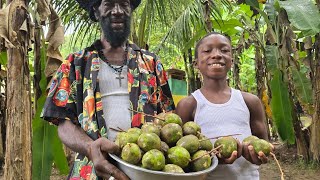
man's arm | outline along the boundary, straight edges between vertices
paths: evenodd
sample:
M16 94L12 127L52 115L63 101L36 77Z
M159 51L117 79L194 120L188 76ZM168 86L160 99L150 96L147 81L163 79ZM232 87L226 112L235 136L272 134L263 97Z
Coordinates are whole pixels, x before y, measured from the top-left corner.
M107 161L105 157L110 153L117 154L120 152L120 148L113 142L103 137L98 139L94 141L78 126L74 124L68 120L66 120L59 123L58 128L58 134L62 142L67 146L74 151L84 155L90 159L93 162L95 170L98 176L105 178L109 178L111 175L117 179L121 180L125 180L130 179L126 175L113 165Z
M105 178L109 178L111 173L116 179L128 179L123 173L105 159L108 153L115 153L119 152L119 147L105 138L100 138L94 141L90 138L80 126L77 118L75 101L76 93L71 86L76 79L75 74L75 68L73 62L73 57L71 54L66 61L64 61L53 78L43 112L42 116L46 120L58 126L58 135L64 144L74 151L84 155L89 158L93 162L95 170L98 176ZM64 99L59 98L57 94L58 88L59 86L64 92L70 92L70 94L66 95Z
M252 134L258 137L258 138L268 140L267 132L265 124L265 115L262 103L258 97L252 94L244 92L242 92L243 97L248 108L250 112L250 125ZM254 164L261 165L259 164L267 163L268 159L267 158L262 151L257 155L254 150L252 145L244 144L243 145L243 153L242 155L249 161Z
M78 126L74 124L69 120L65 120L61 122L60 122L58 126L58 133L59 137L64 144L68 147L74 151L86 156L89 157L90 151L90 145L93 141L84 131L83 129Z

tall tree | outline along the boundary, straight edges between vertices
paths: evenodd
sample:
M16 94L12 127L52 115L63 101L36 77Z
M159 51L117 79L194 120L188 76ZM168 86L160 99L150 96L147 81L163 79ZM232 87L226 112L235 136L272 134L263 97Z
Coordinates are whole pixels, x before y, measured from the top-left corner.
M317 34L315 40L316 38L315 47L315 60L314 85L313 90L315 101L314 99L315 105L314 103L315 111L313 117L313 123L311 126L311 134L310 147L312 159L318 162L320 162L320 34Z
M4 63L4 62L1 61L6 61L7 58L2 56L2 53L5 53L6 56L5 50L3 49L4 45L3 39L1 37L0 39L0 51L1 55L0 60L1 60L0 64L0 166L2 167L4 162L4 158L5 140L5 121L6 117L5 112L6 107L5 106L6 99L5 98L5 92L3 95L2 92L5 91L5 87L4 89L6 83L3 84L5 81L6 72L2 70L2 67ZM0 9L2 9L3 5L3 1L1 0L0 1Z
M314 103L315 111L313 115L313 123L311 126L311 134L310 147L312 159L318 162L320 162L320 33L318 33L315 37L314 50L315 54L314 63L314 74L313 85ZM316 0L318 9L320 10L320 0Z
M7 14L9 26L13 36L9 37L9 41L12 43L7 52L8 56L7 73L7 78L9 79L7 82L7 124L6 151L5 164L4 179L10 180L17 179L24 179L28 180L31 179L31 166L32 162L31 155L31 120L32 116L31 99L30 78L29 65L27 55L29 40L28 25L29 21L27 13L27 7L28 1L24 0L8 0L7 2L8 14Z

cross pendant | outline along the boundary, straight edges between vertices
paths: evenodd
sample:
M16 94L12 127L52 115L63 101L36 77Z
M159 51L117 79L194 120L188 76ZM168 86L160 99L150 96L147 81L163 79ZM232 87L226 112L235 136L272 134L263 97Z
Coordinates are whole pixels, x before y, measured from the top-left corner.
M121 88L121 79L123 79L125 78L121 76L121 73L118 73L118 77L115 78L118 79L119 79L119 85Z

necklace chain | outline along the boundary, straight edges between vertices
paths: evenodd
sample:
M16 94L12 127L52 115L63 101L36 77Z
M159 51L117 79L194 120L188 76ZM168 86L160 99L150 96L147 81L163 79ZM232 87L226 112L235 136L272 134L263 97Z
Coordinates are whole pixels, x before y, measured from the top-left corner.
M101 59L109 65L109 67L110 67L116 72L119 74L121 74L122 71L124 66L127 64L127 59L128 47L128 43L126 43L126 44L123 60L123 64L119 67L117 67L111 64L108 60L104 55L103 50L102 52L102 48L100 49L99 49L98 53Z

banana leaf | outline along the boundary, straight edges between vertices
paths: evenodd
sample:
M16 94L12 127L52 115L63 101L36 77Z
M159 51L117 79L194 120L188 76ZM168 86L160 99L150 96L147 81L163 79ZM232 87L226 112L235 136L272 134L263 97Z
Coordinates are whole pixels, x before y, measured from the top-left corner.
M312 108L313 100L313 96L311 80L306 77L306 74L301 72L296 69L292 69L292 74L294 86L296 92L296 96L298 97L300 104L301 102L302 107L306 108L307 111L310 111Z
M68 164L63 150L62 145L57 133L57 126L52 125L40 118L40 115L46 99L46 88L47 84L45 75L44 74L44 69L46 57L46 50L44 46L41 50L41 69L42 74L40 83L40 87L43 92L41 96L37 101L37 108L35 118L33 119L32 126L33 133L32 150L33 163L32 166L32 179L41 180L49 180L50 178L53 162L59 170L61 174L67 174L69 170Z
M271 101L271 105L273 120L276 126L278 133L280 137L283 141L287 141L290 145L295 143L295 138L293 126L292 110L292 106L291 102L289 98L288 85L287 83L283 81L282 72L279 70L275 70L274 75L272 79L270 84L272 97Z
M279 59L280 55L279 54L278 48L277 46L267 45L266 48L266 54L267 66L268 72L273 72L278 69Z
M286 1L279 1L279 3L280 7L285 9L288 15L288 18L292 25L303 32L304 36L312 36L320 32L320 14L318 9L314 3L313 1L309 0L288 0Z
M6 65L7 63L7 52L5 51L1 52L0 53L0 64L2 65Z

